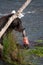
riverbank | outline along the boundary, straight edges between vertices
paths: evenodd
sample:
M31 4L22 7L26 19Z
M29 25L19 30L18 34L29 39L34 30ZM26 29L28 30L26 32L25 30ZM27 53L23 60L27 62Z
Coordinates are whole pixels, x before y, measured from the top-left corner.
M26 48L22 49L20 48L18 49L18 53L20 53L18 54L18 57L21 62L21 63L16 61L15 63L14 56L13 56L13 60L10 60L9 56L7 56L7 58L5 58L4 60L0 59L0 65L35 65L35 64L38 65L39 64L40 65L41 63L43 64L43 47L42 46L37 46L36 44L35 46L33 45L35 47L27 49ZM32 42L33 43L33 42ZM8 58L8 59L7 58ZM41 59L42 59L42 60Z

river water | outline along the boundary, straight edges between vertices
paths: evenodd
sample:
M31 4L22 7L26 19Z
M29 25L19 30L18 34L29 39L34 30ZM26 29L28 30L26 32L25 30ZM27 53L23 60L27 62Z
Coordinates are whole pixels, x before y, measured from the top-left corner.
M22 20L23 24L26 29L26 30L29 40L34 41L41 38L43 38L43 0L32 0L32 2L30 4L25 10L22 12L25 13L25 16L23 18L20 19ZM17 11L22 5L25 2L25 0L22 1L22 0L0 0L0 16L3 16L4 14L10 13L12 10L16 10ZM26 12L28 12L27 14ZM20 36L17 36L20 37ZM19 35L19 34L18 35ZM20 38L19 39L20 39Z
M33 41L37 41L39 39L43 39L43 0L32 0L30 4L23 12L24 14L25 12L25 16L22 18L21 18L23 25L26 29L26 30L29 40ZM12 10L16 10L17 11L22 5L26 0L0 0L0 17L1 17L6 14L10 13ZM21 34L16 32L18 39L19 40L21 40ZM42 65L43 65L43 62L42 64ZM40 64L40 65L41 65L41 64Z

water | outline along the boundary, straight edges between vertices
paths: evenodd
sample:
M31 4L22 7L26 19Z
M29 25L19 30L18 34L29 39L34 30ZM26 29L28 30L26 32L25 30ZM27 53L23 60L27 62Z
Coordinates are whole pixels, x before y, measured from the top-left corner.
M21 19L25 28L26 28L27 33L29 40L34 41L40 38L41 37L43 37L43 0L39 1L41 0L32 0L32 1L28 7L24 10L24 13L28 12L29 13L25 14L25 16ZM6 14L9 13L13 10L15 9L17 11L25 1L22 1L18 0L20 1L16 0L17 1L13 0L14 1L10 0L0 0L0 17L4 15L2 14ZM19 34L18 33L18 35L19 35Z
M27 14L25 14L25 16L21 19L23 23L23 25L26 29L26 30L29 40L34 41L35 41L42 38L43 40L43 0L32 0L32 1L28 7L22 12ZM3 15L3 14L7 14L11 12L12 10L16 10L17 11L25 1L26 0L21 1L23 0L0 0L0 17L4 16ZM21 41L21 34L16 32L17 36L19 41ZM43 65L43 63L41 63L41 61L39 62ZM27 13L25 12L29 12Z

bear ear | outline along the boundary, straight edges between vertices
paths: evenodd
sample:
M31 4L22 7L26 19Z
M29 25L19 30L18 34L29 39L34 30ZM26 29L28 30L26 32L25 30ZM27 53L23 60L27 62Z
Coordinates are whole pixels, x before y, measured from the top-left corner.
M11 13L15 14L16 12L14 9Z

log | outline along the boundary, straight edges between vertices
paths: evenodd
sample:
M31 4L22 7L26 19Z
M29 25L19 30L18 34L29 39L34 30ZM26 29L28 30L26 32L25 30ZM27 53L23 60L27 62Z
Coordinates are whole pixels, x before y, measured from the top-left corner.
M27 0L23 5L17 12L18 13L16 13L10 17L8 21L1 31L0 32L0 38L1 38L8 28L15 18L17 18L27 6L30 4L31 0Z
M20 13L22 13L25 8L30 4L31 0L27 0L18 11Z

